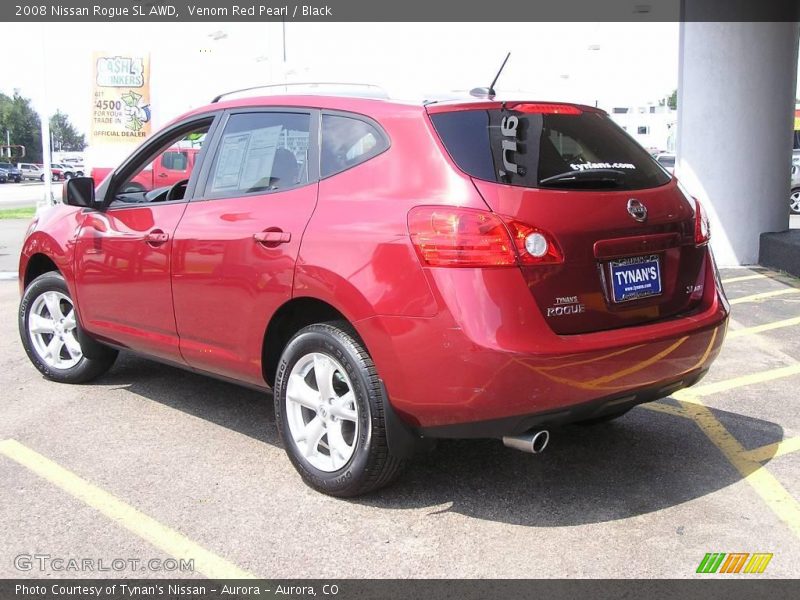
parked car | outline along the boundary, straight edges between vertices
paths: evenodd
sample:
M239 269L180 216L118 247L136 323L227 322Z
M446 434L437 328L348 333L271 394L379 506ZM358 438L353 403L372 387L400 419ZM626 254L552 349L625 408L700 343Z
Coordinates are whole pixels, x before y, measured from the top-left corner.
M219 101L187 113L156 133L97 186L91 178L73 178L64 183L64 202L38 214L24 242L19 267L21 299L18 320L22 343L32 363L46 378L65 383L88 382L109 370L121 348L188 369L273 392L277 427L290 460L307 484L329 495L352 496L380 488L396 478L409 458L434 438L500 437L506 445L537 454L547 445L550 429L571 422L596 423L619 417L638 404L662 398L701 379L720 350L730 311L709 246L708 220L702 207L602 110L577 104L483 100L412 104L373 99L324 96L273 96ZM140 191L133 186L153 162L157 178L167 152L205 134L201 149L187 157L183 179Z
M52 182L56 182L66 178L63 170L60 165L51 163L50 167L51 177ZM43 165L38 165L43 171L45 170ZM40 178L44 182L44 172Z
M187 148L171 147L158 156L147 168L141 170L136 176L126 183L125 192L141 192L153 190L165 186L171 186L189 177L194 167L199 148L193 147ZM103 181L114 169L106 167L94 167L91 172L92 178L97 182Z
M81 177L85 175L82 167L79 167L65 163L52 163L51 166L54 173L57 172L60 174L60 178L67 179L74 177Z
M656 161L667 170L670 174L674 173L675 162L676 158L674 153L661 153L656 156Z
M0 168L0 183L6 183L9 179L9 173L4 169Z
M17 166L21 174L22 180L44 180L44 172L42 168L35 164L31 163L18 163Z
M27 163L18 163L17 166L20 171L22 179L45 181L46 173L43 164ZM62 170L56 167L51 167L51 180L55 182L60 180L63 178L63 174Z
M10 163L6 162L0 162L0 167L6 174L6 181L12 181L18 184L22 179L22 175L19 169Z
M800 164L793 164L791 172L790 194L789 203L789 209L792 214L800 214Z

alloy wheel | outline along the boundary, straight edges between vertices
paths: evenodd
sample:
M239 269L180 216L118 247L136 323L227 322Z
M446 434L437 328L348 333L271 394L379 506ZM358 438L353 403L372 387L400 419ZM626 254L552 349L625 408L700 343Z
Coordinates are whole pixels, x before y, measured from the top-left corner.
M300 453L313 467L325 472L334 472L344 467L351 459L355 451L359 433L358 408L352 384L343 366L328 354L313 352L304 355L296 362L289 375L286 394L286 415L289 432Z
M34 350L41 360L53 369L65 370L74 367L83 357L81 347L76 336L77 323L74 307L70 298L61 292L55 291L47 291L36 297L31 306L27 325L29 337Z
M789 203L790 210L796 214L800 214L800 189L791 191Z

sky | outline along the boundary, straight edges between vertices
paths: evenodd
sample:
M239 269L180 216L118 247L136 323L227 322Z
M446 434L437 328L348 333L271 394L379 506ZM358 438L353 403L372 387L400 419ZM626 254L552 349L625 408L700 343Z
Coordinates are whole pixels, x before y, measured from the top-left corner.
M151 53L153 122L156 127L188 109L207 103L214 95L230 89L282 81L338 81L382 84L393 97L417 99L434 94L489 85L508 50L513 54L497 86L498 90L527 92L540 99L575 101L589 104L634 106L665 97L677 86L678 24L483 23L290 23L286 24L286 63L283 59L282 27L280 23L225 23L155 24L95 23L71 25L68 37L57 24L22 24L4 32L4 46L32 48L25 68L5 72L0 78L0 91L9 94L17 87L22 94L33 99L37 108L61 109L83 133L89 129L92 50Z
M91 96L91 51L150 52L152 117L155 128L187 110L207 103L218 93L236 88L286 81L342 81L380 84L394 97L417 100L432 94L488 86L508 50L512 56L496 87L503 92L525 91L532 99L574 101L609 109L614 106L637 106L660 100L677 88L679 23L286 23L286 62L283 55L283 35L281 23L91 23L70 25L69 35L64 35L62 24L19 24L3 32L5 48L31 48L25 67L0 74L0 91L9 94L16 88L25 96L32 98L38 110L52 113L57 108L67 113L79 130L88 134Z

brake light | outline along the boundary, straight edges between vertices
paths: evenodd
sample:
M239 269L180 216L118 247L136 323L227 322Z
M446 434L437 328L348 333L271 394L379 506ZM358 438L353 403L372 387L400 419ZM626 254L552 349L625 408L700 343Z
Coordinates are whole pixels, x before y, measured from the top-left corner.
M694 233L695 243L698 246L702 246L708 244L710 237L710 227L708 217L700 202L695 198L693 198L695 206L695 213L694 217L695 221Z
M504 221L496 214L486 211L449 207L421 206L409 211L408 224L411 240L422 263L427 266L446 267L502 267L533 264L550 264L563 261L563 256L551 236L538 229L513 220ZM527 250L535 250L535 255Z
M515 111L525 113L548 114L580 115L583 112L578 108L571 105L548 103L521 103L510 108Z
M411 240L423 264L431 266L456 267L508 266L516 265L516 258L508 232L500 219L495 214L484 211L443 207L423 207L415 207L409 212L408 223Z

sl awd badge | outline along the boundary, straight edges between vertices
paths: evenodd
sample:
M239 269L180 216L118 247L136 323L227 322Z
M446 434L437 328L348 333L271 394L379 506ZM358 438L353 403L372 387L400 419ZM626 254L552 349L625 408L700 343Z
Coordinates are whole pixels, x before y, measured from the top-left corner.
M632 198L627 201L627 209L632 218L638 222L642 222L646 221L648 213L646 206L637 199Z

